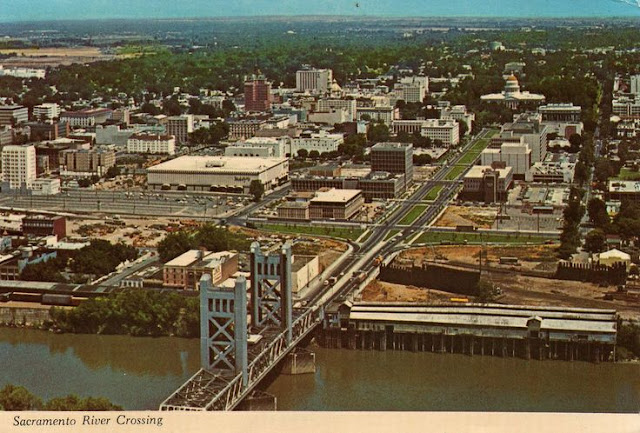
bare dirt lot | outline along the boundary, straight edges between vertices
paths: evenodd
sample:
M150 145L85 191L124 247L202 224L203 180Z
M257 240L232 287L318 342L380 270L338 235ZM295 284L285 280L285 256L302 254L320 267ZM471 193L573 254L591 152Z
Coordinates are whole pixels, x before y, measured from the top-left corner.
M640 304L629 301L603 299L606 293L615 290L615 287L601 287L597 284L520 275L519 271L524 270L544 271L552 275L557 265L554 245L542 245L538 246L484 246L483 277L498 286L502 292L496 302L519 305L559 306L585 308L616 309L623 318L636 318L640 316ZM397 258L396 263L403 266L420 265L425 262L435 262L464 264L479 269L480 246L439 246L412 249L404 252ZM398 301L439 303L450 301L450 297L464 297L459 295L422 288L379 282L374 282L363 291L363 300L389 302ZM499 258L505 256L519 258L519 266L499 265Z
M398 262L419 265L424 261L430 262L437 261L446 261L479 266L480 249L483 249L483 265L494 266L507 269L515 267L511 266L499 265L500 257L516 257L519 261L519 266L514 268L553 272L556 268L558 260L555 256L555 246L551 245L499 246L470 246L442 246L417 248L405 251L398 258Z
M471 206L467 207L463 206L449 206L441 217L436 222L434 225L438 227L455 227L459 225L474 225L480 228L491 228L496 218L497 213L497 209L492 207L479 207Z

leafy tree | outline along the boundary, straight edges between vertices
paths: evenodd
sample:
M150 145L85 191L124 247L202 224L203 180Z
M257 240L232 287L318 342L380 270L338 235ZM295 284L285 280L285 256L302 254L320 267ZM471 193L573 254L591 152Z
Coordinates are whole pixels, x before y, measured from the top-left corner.
M569 151L572 153L578 153L582 144L583 140L582 136L580 134L574 133L569 138L570 147Z
M399 131L396 136L396 140L399 142L405 143L409 143L412 141L412 137L411 136L408 132L404 131Z
M173 97L163 102L163 113L170 116L177 116L182 114L182 108L177 98Z
M299 149L297 153L298 157L303 158L301 159L305 159L308 157L309 153L307 150L308 149Z
M112 179L119 175L120 175L120 167L114 165L107 170L106 176L108 179Z
M249 188L249 192L253 197L255 202L257 202L261 200L265 192L265 190L264 186L260 180L255 179L250 182Z
M338 150L340 153L349 157L360 159L364 156L364 147L366 143L366 137L362 134L355 135L347 136L342 144L339 145Z
M592 198L588 203L587 207L589 218L594 226L603 230L606 230L610 223L610 218L607 212L605 202L598 198Z
M586 166L582 161L578 161L576 164L574 174L574 179L580 186L584 185L587 181L589 176L589 172L587 167Z
M431 164L433 159L430 155L426 154L422 154L418 155L414 154L413 157L413 161L415 165L426 165Z
M193 248L193 241L189 233L185 231L177 231L179 232L170 233L162 240L158 243L158 252L161 262L167 262L172 259Z
M76 273L89 274L100 276L113 272L120 263L129 260L137 259L138 253L134 247L121 243L113 245L108 241L100 239L96 239L91 241L90 245L83 248L76 254L71 262L71 270Z
M309 157L314 160L319 158L320 156L320 155L319 151L314 149L315 150L310 151L309 153Z
M389 140L390 133L388 127L383 123L377 123L369 126L367 133L367 141L374 143L385 142Z
M80 398L79 396L71 394L65 397L57 397L50 400L45 404L43 409L49 411L108 411L123 410L121 406L111 403L108 399L101 397L96 398L94 397Z
M149 103L146 103L142 104L140 109L142 113L147 113L155 116L161 113L161 110L156 105Z
M9 384L0 390L0 409L7 411L26 411L37 410L42 406L42 402L39 398L32 394L24 387Z
M584 249L591 253L598 253L604 251L606 248L606 236L604 232L600 229L594 229L587 234L585 238L585 242Z
M26 265L20 274L20 280L27 281L54 282L66 282L66 280L60 271L66 264L64 259L53 258L42 262L33 264Z
M594 176L596 180L602 183L606 182L609 178L615 174L615 170L610 160L606 158L599 158L595 161L594 168Z

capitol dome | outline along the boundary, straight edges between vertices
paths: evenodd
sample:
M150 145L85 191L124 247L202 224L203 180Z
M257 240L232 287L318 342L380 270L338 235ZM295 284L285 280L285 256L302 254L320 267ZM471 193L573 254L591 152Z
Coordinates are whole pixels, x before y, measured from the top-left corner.
M506 81L505 88L505 93L508 94L518 93L520 92L520 88L518 80L514 75L510 75L507 79Z

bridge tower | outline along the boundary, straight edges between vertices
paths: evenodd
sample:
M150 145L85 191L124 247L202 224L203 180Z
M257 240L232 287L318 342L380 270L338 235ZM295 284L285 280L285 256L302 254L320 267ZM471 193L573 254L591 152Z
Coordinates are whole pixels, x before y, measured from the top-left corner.
M211 275L203 275L200 281L200 302L201 368L208 371L219 370L232 371L236 374L242 374L243 387L247 385L248 377L248 357L247 342L248 336L247 313L247 283L244 276L240 276L236 280L234 289L214 288L211 279Z
M285 243L277 253L263 254L257 241L251 244L250 264L251 268L251 311L252 327L263 328L271 326L278 327L286 331L287 344L292 341L292 286L291 281L292 259L291 244Z

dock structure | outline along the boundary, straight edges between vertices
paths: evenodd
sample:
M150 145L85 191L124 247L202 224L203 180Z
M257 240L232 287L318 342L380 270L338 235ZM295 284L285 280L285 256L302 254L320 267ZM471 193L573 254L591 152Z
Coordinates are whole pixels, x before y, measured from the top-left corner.
M210 276L205 275L200 281L201 369L160 405L160 410L206 411L211 410L232 410L253 392L255 386L307 336L322 321L322 309L317 307L298 309L292 308L291 280L291 247L286 243L278 253L263 255L258 243L251 245L251 263L252 271L249 287L244 277L239 277L232 289L213 287ZM250 303L246 300L248 291L251 295Z
M615 310L487 304L447 305L420 305L404 303L357 303L345 302L326 311L319 342L328 347L341 347L353 349L403 350L502 356L543 359L584 360L596 362L613 360L615 356L617 317Z

